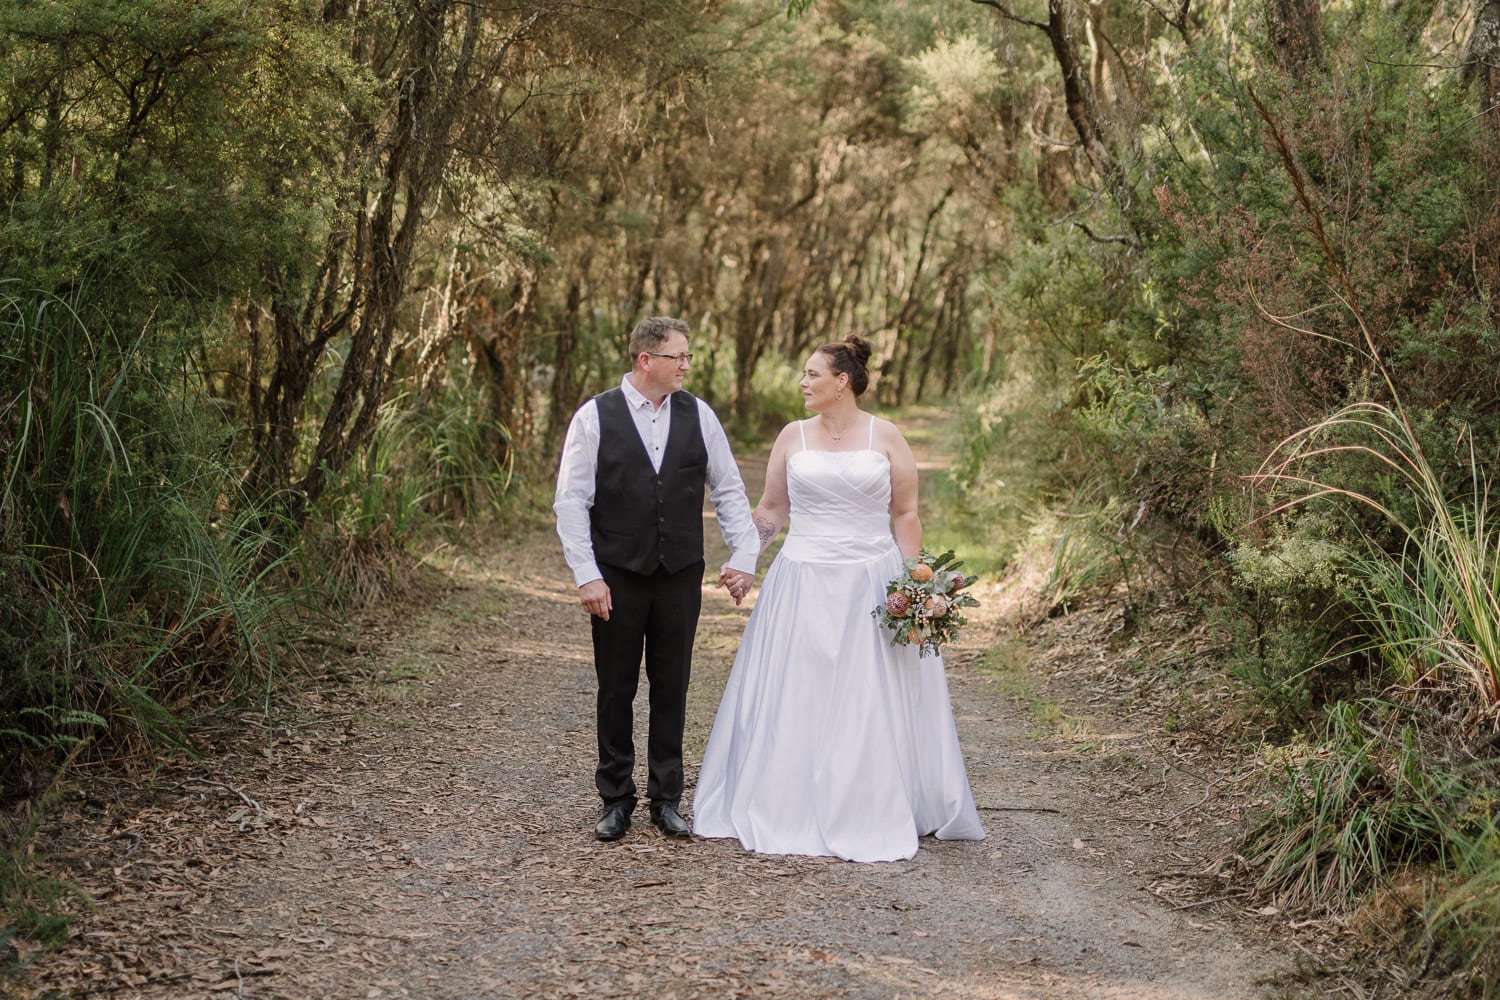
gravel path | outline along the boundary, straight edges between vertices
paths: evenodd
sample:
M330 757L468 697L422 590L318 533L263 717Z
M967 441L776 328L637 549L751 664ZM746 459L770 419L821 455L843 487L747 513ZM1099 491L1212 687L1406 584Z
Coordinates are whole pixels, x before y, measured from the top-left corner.
M979 648L997 625L982 621L948 659L954 711L988 838L981 842L925 842L913 862L872 864L748 855L730 841L669 841L647 824L643 805L627 838L611 845L593 841L593 680L587 626L554 537L547 526L450 561L438 586L357 624L358 654L340 666L355 682L305 687L270 734L258 715L209 736L208 769L176 766L149 780L88 779L69 791L41 840L53 848L47 867L78 884L95 900L62 950L37 958L15 986L21 996L190 997L511 997L1166 998L1225 1000L1268 996L1265 977L1291 964L1247 918L1199 892L1210 821L1190 822L1205 786L1187 778L1153 738L1096 720L1086 742L1036 731L1015 681ZM749 606L740 608L707 586L686 739L690 786ZM993 586L978 595L991 607L1003 603Z

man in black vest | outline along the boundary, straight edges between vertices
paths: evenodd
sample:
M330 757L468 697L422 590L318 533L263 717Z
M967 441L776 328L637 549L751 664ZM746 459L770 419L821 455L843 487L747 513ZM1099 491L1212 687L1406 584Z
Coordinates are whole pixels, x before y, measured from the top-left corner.
M589 400L573 415L564 444L554 505L558 532L584 608L590 613L597 679L598 790L605 808L594 832L598 840L615 841L627 832L636 802L632 705L638 685L643 648L649 686L648 793L652 822L668 836L688 837L690 828L678 809L683 787L682 749L687 691L704 574L702 515L706 487L732 558L721 568L718 581L739 604L753 580L760 546L744 486L720 422L708 405L680 388L691 361L687 323L668 317L648 317L630 334L631 369L617 386Z

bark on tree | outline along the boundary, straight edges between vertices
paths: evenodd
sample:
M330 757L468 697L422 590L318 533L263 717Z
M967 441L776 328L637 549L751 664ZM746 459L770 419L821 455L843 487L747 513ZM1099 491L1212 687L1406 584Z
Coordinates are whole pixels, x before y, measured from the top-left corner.
M1095 99L1086 66L1079 57L1065 0L1048 0L1047 34L1063 78L1066 112L1079 137L1086 156L1096 173L1105 180L1122 212L1127 214L1132 200L1115 156L1104 139L1095 107Z
M506 438L528 438L532 420L526 383L528 376L525 366L529 353L529 331L534 328L540 281L535 271L523 270L517 273L504 296L487 295L484 313L465 324L464 338L489 389L490 422ZM509 305L498 314L493 307L497 300ZM502 464L509 458L503 450L493 457Z
M1500 221L1496 220L1497 204L1496 191L1500 186L1500 0L1488 0L1478 10L1473 31L1465 48L1461 65L1462 80L1476 89L1480 110L1479 115L1487 182L1488 196L1482 198L1487 216L1479 226L1482 255L1493 262L1500 253ZM1491 314L1500 320L1500 290L1492 264L1481 272L1489 275Z
M1490 139L1491 148L1498 148L1496 140L1500 140L1500 0L1488 0L1477 12L1473 31L1465 48L1461 64L1462 80L1475 88L1479 102L1481 124Z
M583 299L581 278L576 273L568 283L563 313L554 342L552 378L548 401L547 442L549 450L560 446L573 412L580 403L581 384L575 367L576 347L581 341L579 326ZM586 271L587 263L586 259L581 269Z
M1302 80L1324 68L1321 12L1318 0L1267 0L1267 26L1273 50L1280 66L1298 80Z

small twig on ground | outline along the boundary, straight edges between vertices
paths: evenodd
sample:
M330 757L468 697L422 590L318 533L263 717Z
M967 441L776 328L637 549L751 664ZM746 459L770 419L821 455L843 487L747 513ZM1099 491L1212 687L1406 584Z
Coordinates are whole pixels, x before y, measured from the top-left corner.
M1175 910L1184 910L1208 905L1221 902L1229 902L1243 897L1243 894L1235 894L1199 900L1180 904L1175 902L1162 893L1150 888L1145 888L1149 893L1171 906Z
M357 644L339 638L315 635L307 635L299 638L292 644L293 648L297 645L305 644L321 646L334 649L347 654L352 654L358 652Z
M1061 814L1061 810L1055 808L1047 807L1007 806L977 806L978 811L1004 811L1035 812Z
M1209 782L1202 796L1198 801L1159 821L1162 825L1168 824L1186 814L1199 808L1208 802L1212 796L1214 787L1222 781L1225 776L1221 776Z
M139 990L139 986L128 983L89 984L89 995L94 996ZM193 978L193 974L188 972L151 977L151 985L155 986L186 981Z
M267 812L259 803L237 787L223 782L200 778L189 778L183 783L194 782L221 788L234 793L247 805L254 809L258 815L263 815Z
M408 944L417 939L410 935L402 935L384 934L364 928L349 928L332 925L324 925L310 929L319 932L327 932L351 937L384 940Z

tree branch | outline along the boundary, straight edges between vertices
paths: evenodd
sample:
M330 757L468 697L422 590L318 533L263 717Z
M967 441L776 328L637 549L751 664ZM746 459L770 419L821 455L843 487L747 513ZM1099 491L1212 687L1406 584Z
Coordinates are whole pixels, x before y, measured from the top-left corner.
M1087 224L1080 221L1074 221L1072 224L1082 231L1093 241L1097 243L1118 243L1134 248L1138 247L1138 242L1134 237L1127 235L1116 235L1100 236L1093 232Z
M1048 23L1022 17L1016 14L997 0L970 0L974 3L993 8L1004 18L1011 21L1038 29L1044 32L1048 31Z
M1188 30L1188 22L1187 18L1190 11L1192 0L1182 0L1175 14L1171 13L1164 9L1154 0L1143 0L1146 6L1177 31L1184 41L1191 45L1192 39Z

